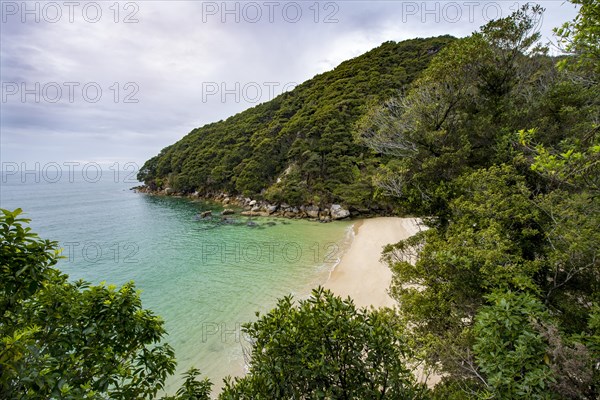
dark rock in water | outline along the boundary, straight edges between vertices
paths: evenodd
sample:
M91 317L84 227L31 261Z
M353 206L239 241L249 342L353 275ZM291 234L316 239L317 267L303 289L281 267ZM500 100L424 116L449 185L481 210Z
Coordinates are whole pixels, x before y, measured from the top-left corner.
M236 220L230 218L224 217L221 219L221 223L224 224L229 224L227 225L235 224L236 222Z
M269 222L268 222L264 225L271 226L275 226L276 224L276 223L271 221Z
M225 215L230 215L235 214L235 211L231 209L224 209L222 213L220 214Z
M210 211L205 211L199 214L200 218L203 219L208 218L206 217L211 217L212 215L212 211L208 210Z
M247 226L251 227L255 227L259 225L256 222L252 221L248 221L247 224Z

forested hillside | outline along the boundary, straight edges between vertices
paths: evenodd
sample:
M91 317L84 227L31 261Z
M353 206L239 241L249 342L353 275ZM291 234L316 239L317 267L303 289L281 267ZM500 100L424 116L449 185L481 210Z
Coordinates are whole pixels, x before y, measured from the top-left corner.
M411 83L443 47L455 40L450 36L410 40L398 43L387 42L363 55L342 63L332 71L324 73L273 99L222 121L209 124L194 130L178 142L162 150L159 155L147 161L137 177L153 189L170 187L177 191L187 193L197 191L203 194L218 191L223 191L297 205L312 203L318 205L337 202L356 208L367 208L372 205L375 190L371 178L380 164L379 157L355 139L357 121L366 114L369 108L397 95Z

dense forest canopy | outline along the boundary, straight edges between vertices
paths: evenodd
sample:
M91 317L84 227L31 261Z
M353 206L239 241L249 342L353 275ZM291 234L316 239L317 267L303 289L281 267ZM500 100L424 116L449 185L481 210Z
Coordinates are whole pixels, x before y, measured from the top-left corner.
M478 32L443 49L405 95L375 108L361 131L362 140L373 149L396 158L387 164L388 174L379 177L381 186L398 198L405 208L425 218L429 229L386 249L385 255L394 273L391 293L400 304L399 315L414 336L414 348L428 367L443 375L443 381L434 389L434 398L479 399L597 399L600 394L600 307L600 211L599 186L600 168L599 1L580 0L580 13L576 20L557 29L558 39L568 55L557 63L545 56L547 52L534 28L544 12L540 7L525 7L508 18L490 22Z
M430 62L436 53L455 39L448 35L436 38L407 40L399 43L387 42L363 55L342 63L332 71L321 74L272 100L254 107L222 121L206 125L191 132L178 142L164 149L141 168L138 178L152 188L164 188L168 186L178 191L207 193L221 191L265 198L270 201L299 205L312 203L318 205L336 202L359 208L370 207L374 200L375 188L371 179L381 162L380 157L356 140L357 121L366 114L370 106L378 104L404 90Z

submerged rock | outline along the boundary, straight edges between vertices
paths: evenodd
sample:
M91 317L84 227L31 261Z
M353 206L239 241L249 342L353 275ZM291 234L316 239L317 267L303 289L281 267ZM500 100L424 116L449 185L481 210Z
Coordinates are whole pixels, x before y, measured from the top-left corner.
M203 218L211 217L212 215L212 211L208 210L210 211L206 211L202 212L199 214L200 218L205 219Z
M268 216L268 213L260 211L244 211L240 213L243 216L247 216L251 217L256 216Z

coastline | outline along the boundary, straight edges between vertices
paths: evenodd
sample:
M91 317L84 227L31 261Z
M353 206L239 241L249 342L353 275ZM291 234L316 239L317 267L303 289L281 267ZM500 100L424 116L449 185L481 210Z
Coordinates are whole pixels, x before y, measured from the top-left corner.
M221 217L235 214L246 217L281 217L291 219L304 219L322 222L330 222L352 218L363 218L393 215L391 209L384 209L380 208L369 209L346 208L341 204L326 203L318 205L311 203L300 205L290 205L285 203L269 202L265 200L254 199L240 195L230 195L224 192L211 193L182 193L169 188L156 190L144 185L129 188L135 192L153 196L160 196L180 198L186 198L192 201L201 201L212 203L223 210L216 211Z
M384 217L358 220L353 227L354 237L349 247L342 256L340 261L331 272L323 287L344 298L350 296L358 307L396 307L396 302L389 296L388 291L392 278L392 273L388 266L380 261L381 256L384 246L407 238L417 233L419 229L418 220L414 218Z

